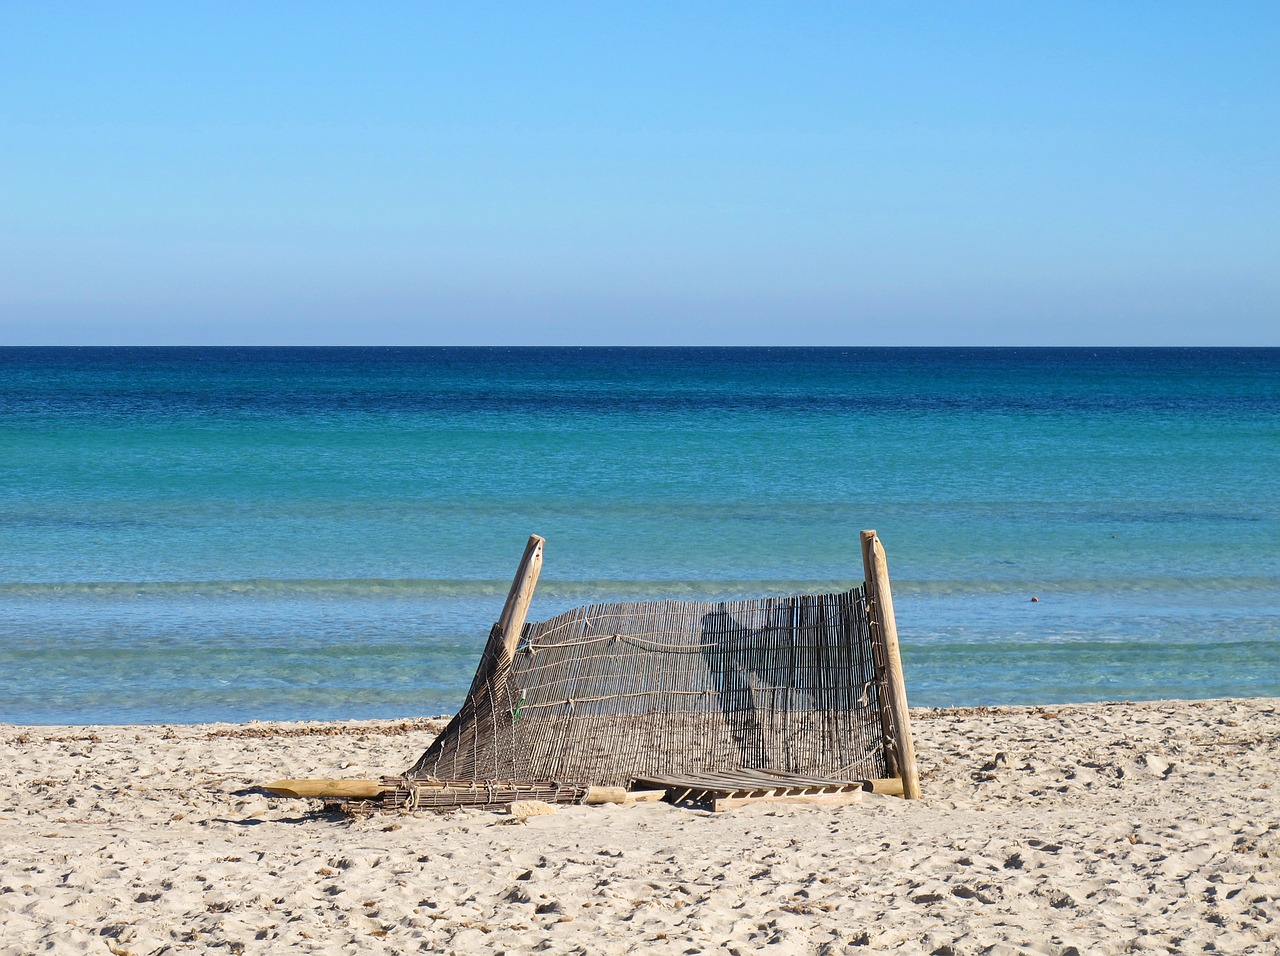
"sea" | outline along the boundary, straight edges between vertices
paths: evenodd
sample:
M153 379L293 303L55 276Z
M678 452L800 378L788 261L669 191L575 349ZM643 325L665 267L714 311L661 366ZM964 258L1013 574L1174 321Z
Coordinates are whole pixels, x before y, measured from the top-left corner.
M717 599L845 589L862 577L858 532L876 528L887 552L909 699L913 705L1057 704L1093 700L1280 696L1280 349L847 348L0 348L0 722L19 724L168 723L270 719L397 718L450 713L460 704L530 533L548 542L531 620L602 600Z

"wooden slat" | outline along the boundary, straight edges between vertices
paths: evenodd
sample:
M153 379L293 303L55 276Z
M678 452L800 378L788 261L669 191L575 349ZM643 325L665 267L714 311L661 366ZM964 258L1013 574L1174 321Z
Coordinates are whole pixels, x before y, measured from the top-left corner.
M690 802L709 806L714 810L721 810L756 802L808 803L834 805L843 805L860 801L862 792L873 787L870 781L850 781L808 778L782 771L740 771L716 772L693 775L689 778L670 778L662 783L679 794L673 802L680 803ZM900 786L900 780L878 781L882 790L892 791L894 785ZM637 786L655 783L652 779L636 780Z
M771 777L767 774L746 770L738 770L717 775L716 779L731 787L736 783L740 785L762 785L768 787L791 782L775 777Z
M747 797L733 797L717 798L713 804L713 810L718 812L758 802L836 806L852 804L861 801L863 791L856 790L842 793L777 796L763 798Z
M792 781L798 784L831 785L841 785L857 783L862 781L853 781L841 778L829 778L796 774L780 771L764 770L759 772L778 779Z
M279 796L289 798L375 798L394 787L388 787L378 780L356 779L305 779L301 780L287 779L268 784L263 788Z
M628 803L645 802L662 802L667 796L669 792L666 788L661 789L634 791L627 791L624 802Z
M637 787L653 785L670 788L687 787L726 791L748 789L806 788L818 787L851 789L863 787L865 781L855 781L798 775L783 771L748 770L743 769L731 771L715 771L668 777L648 776L634 780Z

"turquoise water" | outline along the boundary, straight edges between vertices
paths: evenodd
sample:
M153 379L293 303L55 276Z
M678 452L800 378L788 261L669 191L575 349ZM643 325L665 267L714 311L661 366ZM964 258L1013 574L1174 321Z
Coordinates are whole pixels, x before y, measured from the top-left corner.
M598 599L737 596L847 586L859 574L858 530L877 527L888 551L912 703L949 704L1280 694L1280 350L646 349L195 349L0 349L0 721L53 723L383 717L446 712L458 705L529 532L549 539L534 618Z

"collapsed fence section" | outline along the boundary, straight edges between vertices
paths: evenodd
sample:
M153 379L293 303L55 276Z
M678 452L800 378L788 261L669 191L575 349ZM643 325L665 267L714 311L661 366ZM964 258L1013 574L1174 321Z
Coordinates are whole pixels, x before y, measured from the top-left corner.
M407 780L541 780L623 787L636 778L748 768L848 780L900 777L905 797L919 796L886 569L875 532L863 532L865 583L846 592L725 602L649 602L582 606L544 622L523 624L541 564L542 538L532 536L499 624L494 627L465 703L448 727L406 775Z

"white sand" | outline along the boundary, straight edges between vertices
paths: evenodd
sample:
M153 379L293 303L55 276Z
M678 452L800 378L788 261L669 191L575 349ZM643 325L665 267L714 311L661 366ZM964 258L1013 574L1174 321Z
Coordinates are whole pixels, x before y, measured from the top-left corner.
M744 953L972 953L1280 952L1280 699L913 712L926 798L916 803L876 795L842 808L758 805L716 815L658 805L570 807L520 820L487 811L382 816L353 823L313 814L309 802L269 799L250 788L279 777L370 776L401 772L426 748L433 722L105 728L0 728L5 774L0 793L0 952L355 952Z

